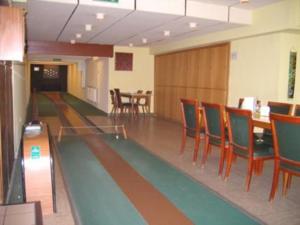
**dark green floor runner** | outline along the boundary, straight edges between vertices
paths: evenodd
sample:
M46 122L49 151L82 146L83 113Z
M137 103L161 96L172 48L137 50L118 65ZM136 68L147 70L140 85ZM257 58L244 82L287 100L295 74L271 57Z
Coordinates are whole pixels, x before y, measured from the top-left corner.
M70 193L73 205L76 211L80 224L85 225L144 225L146 223L142 217L123 193L86 145L78 136L74 137L69 137L65 136L62 141L58 144L58 152L62 167L62 171Z
M85 102L74 96L67 93L61 93L61 95L64 101L71 106L79 113L84 116L106 116L107 114L99 109L86 102Z
M53 102L46 96L40 93L37 93L36 95L37 101L38 113L40 117L50 117L57 116L58 114L55 106Z
M147 180L151 183L183 212L196 224L207 225L256 225L261 223L249 216L242 211L223 199L203 185L189 177L152 154L136 143L130 140L126 140L122 139L116 140L114 136L108 135L103 136L106 143L112 148L138 172Z

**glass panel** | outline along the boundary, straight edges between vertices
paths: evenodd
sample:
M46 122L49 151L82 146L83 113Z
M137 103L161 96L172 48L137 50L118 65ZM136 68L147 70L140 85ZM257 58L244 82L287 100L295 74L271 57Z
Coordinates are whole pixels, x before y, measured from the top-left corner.
M290 54L289 71L288 89L288 98L293 98L294 96L295 83L296 69L297 56L297 52L295 52L291 51Z

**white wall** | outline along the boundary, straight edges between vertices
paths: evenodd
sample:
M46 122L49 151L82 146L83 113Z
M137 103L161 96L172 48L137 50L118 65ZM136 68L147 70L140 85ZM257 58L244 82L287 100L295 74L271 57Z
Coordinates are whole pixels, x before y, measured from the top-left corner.
M14 63L13 66L12 82L13 98L13 106L14 138L14 148L15 156L16 158L22 136L22 130L26 119L26 115L28 102L26 98L24 97L24 93L26 93L25 80L25 69L24 64L18 63Z
M300 104L300 98L300 34L296 34L283 32L284 33L277 33L236 40L231 42L231 57L230 66L229 87L228 104L232 106L236 106L240 97L250 96L254 96L261 100L263 104L267 104L268 101L275 101L290 102ZM294 50L298 51L296 76L295 99L288 99L287 96L289 61L289 51Z

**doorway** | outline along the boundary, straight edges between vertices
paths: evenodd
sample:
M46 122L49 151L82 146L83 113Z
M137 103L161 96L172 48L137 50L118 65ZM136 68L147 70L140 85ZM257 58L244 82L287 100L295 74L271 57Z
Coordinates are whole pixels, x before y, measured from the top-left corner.
M31 92L36 91L49 91L62 92L66 92L67 90L67 82L68 66L64 65L47 65L35 64L31 64L31 69L30 67L31 75Z

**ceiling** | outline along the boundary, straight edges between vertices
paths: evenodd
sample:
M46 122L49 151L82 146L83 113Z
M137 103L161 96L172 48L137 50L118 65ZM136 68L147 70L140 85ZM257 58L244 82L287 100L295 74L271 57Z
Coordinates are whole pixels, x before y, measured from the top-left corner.
M208 33L243 26L251 26L252 22L252 11L258 8L281 0L249 0L249 3L245 3L241 4L239 0L145 0L118 0L118 3L112 3L99 0L27 0L27 3L21 3L27 10L27 36L28 40L44 41L53 41L70 42L73 38L76 42L89 43L122 45L147 46L152 46L159 43L169 42L197 35L204 35ZM96 13L104 13L104 19L100 20L96 18ZM92 31L85 31L85 24L92 24ZM189 27L190 22L196 23L196 28ZM164 30L170 31L170 36L164 36ZM81 34L82 38L76 38L77 33Z

